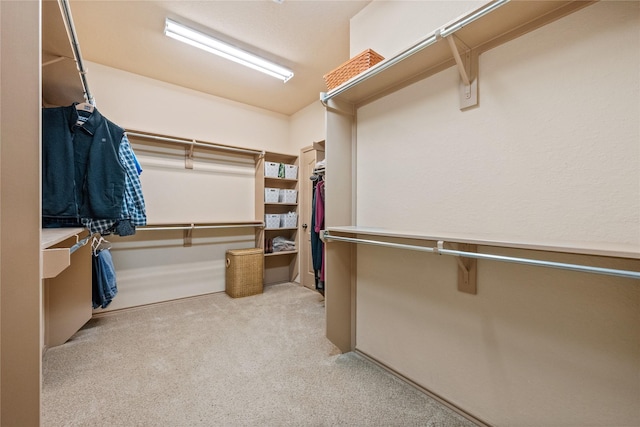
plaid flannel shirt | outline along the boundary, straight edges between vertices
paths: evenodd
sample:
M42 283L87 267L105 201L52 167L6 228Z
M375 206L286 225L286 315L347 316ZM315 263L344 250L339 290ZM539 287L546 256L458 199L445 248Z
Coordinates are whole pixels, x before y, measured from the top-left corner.
M142 226L146 225L146 209L137 165L139 165L129 141L125 133L122 139L119 148L119 158L122 165L125 170L125 184L124 201L121 213L121 218L119 220L98 219L83 218L81 223L94 232L105 234L109 234L115 231L117 223L120 220L129 220L132 226Z
M121 219L129 219L134 226L142 226L146 225L146 209L140 180L138 170L136 166L138 163L127 137L125 133L122 139L119 151L120 160L125 170L125 193Z

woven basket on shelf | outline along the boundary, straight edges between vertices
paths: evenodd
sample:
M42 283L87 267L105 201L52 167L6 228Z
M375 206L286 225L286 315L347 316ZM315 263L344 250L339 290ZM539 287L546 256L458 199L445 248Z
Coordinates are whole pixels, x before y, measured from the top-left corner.
M370 49L367 49L323 76L329 91L355 76L370 68L384 59L381 55Z
M226 254L225 290L228 295L233 298L243 297L258 294L263 292L263 250L259 248L248 249L228 250Z

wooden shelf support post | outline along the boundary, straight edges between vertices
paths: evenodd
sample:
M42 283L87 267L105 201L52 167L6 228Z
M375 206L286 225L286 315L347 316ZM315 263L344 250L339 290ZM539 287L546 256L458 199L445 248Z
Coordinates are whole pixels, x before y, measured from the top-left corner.
M460 94L460 110L464 110L478 105L478 80L477 76L478 64L478 55L474 52L452 33L446 39L449 45L455 60L461 79L459 86ZM463 54L461 55L459 51L458 44L463 45Z

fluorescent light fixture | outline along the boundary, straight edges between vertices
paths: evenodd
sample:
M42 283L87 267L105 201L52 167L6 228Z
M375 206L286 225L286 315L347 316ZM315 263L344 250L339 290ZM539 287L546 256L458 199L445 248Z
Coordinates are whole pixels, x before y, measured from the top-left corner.
M259 71L277 78L286 83L294 74L292 71L252 54L223 42L212 37L183 25L167 18L165 22L165 35L198 48Z

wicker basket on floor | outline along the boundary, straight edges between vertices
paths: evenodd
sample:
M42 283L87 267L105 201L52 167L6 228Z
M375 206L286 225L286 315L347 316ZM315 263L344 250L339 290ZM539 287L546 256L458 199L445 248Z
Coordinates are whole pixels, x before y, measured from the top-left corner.
M228 295L233 298L243 297L263 293L263 261L264 257L263 250L259 248L248 249L228 250L226 256L225 290Z
M323 76L329 91L355 76L370 68L384 59L383 57L371 49L367 49Z

